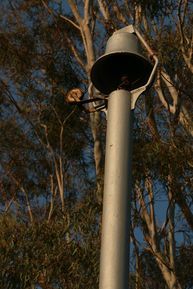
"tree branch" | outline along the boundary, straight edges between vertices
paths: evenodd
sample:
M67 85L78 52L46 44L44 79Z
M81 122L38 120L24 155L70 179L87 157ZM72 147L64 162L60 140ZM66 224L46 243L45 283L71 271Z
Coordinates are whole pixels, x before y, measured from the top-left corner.
M156 91L161 102L167 110L168 110L173 113L175 113L174 107L169 104L166 100L164 96L163 91L161 85L161 76L159 71L158 74L157 80L154 85Z
M80 31L81 30L79 24L78 26L75 22L68 18L63 15L60 14L59 16L61 16L59 17L68 22L73 26Z
M109 21L110 19L110 15L108 10L108 6L105 0L98 0L99 7L100 11L103 16L105 20L105 21Z
M74 0L67 0L68 3L72 11L73 15L74 15L76 20L79 24L80 28L82 24L82 19L79 12L76 4Z
M85 66L86 66L83 60L80 56L75 46L70 38L67 34L68 33L65 33L66 39L69 46L69 47L74 55L75 58L78 63L83 69L84 70L85 70Z
M173 102L172 106L170 106L171 111L174 113L176 112L178 104L178 92L173 84L172 86L171 84L172 82L170 77L169 74L168 74L163 70L161 70L161 75L164 82L168 89L173 100Z
M54 186L53 175L50 175L50 184L51 196L50 207L48 215L47 222L49 223L50 220L52 216L53 212L54 204L54 200L57 192L57 188L54 189Z

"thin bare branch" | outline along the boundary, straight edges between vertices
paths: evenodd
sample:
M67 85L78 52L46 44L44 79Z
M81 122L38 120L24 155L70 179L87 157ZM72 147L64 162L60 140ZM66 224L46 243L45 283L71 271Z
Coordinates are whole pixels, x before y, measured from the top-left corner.
M62 212L64 212L64 194L63 179L63 175L60 174L60 168L58 167L58 163L54 152L52 147L49 141L48 134L48 129L46 125L45 124L41 124L42 127L44 128L46 141L47 143L47 147L52 157L54 163L55 173L57 181L59 191L61 202Z
M43 5L49 13L49 14L53 14L53 10L50 8L49 7L44 0L41 0L41 1Z
M146 222L146 223L148 227L148 223L149 225L151 221L147 210L146 204L144 198L143 193L140 188L139 185L136 184L135 187L136 192L139 203L141 207L141 209L142 215Z
M184 105L181 105L181 110L179 116L179 121L180 121L187 132L189 132L189 133L193 138L193 120L192 116L188 111Z
M98 0L99 7L100 11L103 16L105 20L105 21L109 21L110 20L110 16L108 8L108 6L105 0Z
M115 5L117 4L113 5L113 10L118 20L125 25L128 25L128 22L126 18L120 10L119 5Z
M6 206L5 210L4 211L6 214L8 211L15 199L15 193L14 195L11 199Z
M178 103L178 92L174 85L171 85L172 82L170 77L169 74L168 74L163 70L161 71L162 79L164 80L165 84L167 87L173 100L172 109L172 111L176 111Z
M73 42L67 34L68 33L65 33L66 39L69 46L69 47L74 55L75 58L78 63L83 69L84 71L86 66L86 65L81 57L78 52L76 47L75 46Z
M61 16L59 17L68 22L73 26L80 31L80 26L77 24L72 20L65 16L60 14L59 16Z
M81 17L76 4L74 0L67 0L68 3L77 22L79 23L80 27L81 27L83 19Z
M156 91L162 104L163 104L165 108L169 110L171 113L175 113L175 111L174 106L170 105L166 100L164 96L164 95L161 84L161 77L160 72L159 70L157 79L154 85Z
M191 42L190 43L189 56L189 61L191 61L193 54L193 31L192 33Z
M182 55L187 66L191 72L192 74L193 72L193 66L191 62L192 60L192 53L193 47L192 49L193 43L193 34L191 40L188 40L190 39L186 37L184 30L184 21L187 8L188 4L188 1L186 0L181 0L179 1L178 10L178 28L180 36L181 44L180 42L180 47L182 54ZM190 49L186 49L186 44L190 45ZM182 5L183 7L183 12L182 9Z
M55 108L52 104L49 104L50 107L53 111L60 125L62 125L62 122Z
M25 189L24 188L16 178L10 171L9 174L9 175L11 178L20 189L23 194L24 194L26 201L27 208L31 224L33 224L34 220L32 211L28 195ZM13 200L14 202L14 199Z
M54 207L54 201L57 191L57 187L54 188L54 186L53 175L50 175L50 189L51 193L50 208L49 210L47 222L49 223L50 220L52 216Z
M84 20L87 25L89 24L90 17L90 13L91 3L93 1L89 0L85 0L84 3Z
M175 243L174 228L175 224L174 226L175 207L175 203L173 197L174 194L173 189L173 178L170 171L170 173L168 176L168 200L170 204L169 210L168 213L169 221L168 219L169 230L168 234L169 248L169 255L170 263L172 267L174 270L175 272ZM170 168L170 163L169 166Z
M31 223L35 222L34 221L31 207L27 192L24 190L23 186L20 187L20 188L23 193L24 193L26 200L27 207Z
M178 10L178 17L179 21L178 25L179 23L178 27L179 25L179 30L181 38L181 43L184 47L184 42L185 38L184 40L183 26L184 20L183 22L184 18L184 17L185 16L181 17L181 10L183 2L183 0L181 0L179 1Z

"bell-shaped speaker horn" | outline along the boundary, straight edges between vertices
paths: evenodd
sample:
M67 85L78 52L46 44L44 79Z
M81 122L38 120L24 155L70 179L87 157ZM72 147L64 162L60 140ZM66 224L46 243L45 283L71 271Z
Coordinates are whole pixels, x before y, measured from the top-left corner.
M122 88L121 85L124 87L124 81L126 81L127 89L131 91L140 87L146 84L149 78L153 68L152 64L141 54L139 45L137 37L134 33L122 32L115 32L109 39L107 43L105 54L100 57L94 64L91 70L91 80L93 84L101 93L108 94L117 89Z

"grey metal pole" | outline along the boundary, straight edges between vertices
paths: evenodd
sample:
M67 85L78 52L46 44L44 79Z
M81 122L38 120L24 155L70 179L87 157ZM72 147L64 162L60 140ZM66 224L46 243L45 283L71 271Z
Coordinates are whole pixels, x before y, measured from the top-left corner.
M116 90L109 95L108 102L107 129L106 151L105 168L105 178L103 204L102 231L101 257L100 262L100 274L99 289L124 289L128 288L129 264L129 235L130 213L131 177L131 133L133 114L133 110L131 110L131 96L129 92L125 90Z

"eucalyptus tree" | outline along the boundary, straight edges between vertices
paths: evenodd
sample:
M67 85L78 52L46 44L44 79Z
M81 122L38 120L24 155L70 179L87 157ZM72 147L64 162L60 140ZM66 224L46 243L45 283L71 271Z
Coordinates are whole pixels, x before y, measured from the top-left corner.
M76 41L68 35L66 35L71 50L77 62L84 70L88 79L91 67L95 58L101 54L101 50L105 45L107 36L116 30L131 23L135 24L152 47L159 58L160 65L153 93L145 97L145 106L146 118L142 112L139 121L140 125L144 130L144 126L140 119L145 123L150 132L144 132L145 142L138 136L137 141L143 144L140 162L142 162L141 169L136 172L134 185L135 199L142 226L143 236L147 247L155 259L168 288L182 288L175 267L175 224L174 220L175 212L175 203L178 203L190 225L192 215L190 204L186 196L190 193L191 185L178 192L178 176L181 182L186 183L185 177L190 185L192 161L191 156L192 149L190 143L192 135L192 120L191 116L192 100L190 92L192 85L192 32L190 32L192 19L192 5L187 1L141 1L90 1L78 2L70 0L63 7L62 13L58 11L58 16L77 30L82 40L82 46L76 45ZM163 224L160 229L156 215L155 203L156 197L156 181L167 199L167 213ZM95 150L95 156L96 168L101 155L100 150ZM150 158L151 163L145 163L143 155ZM189 162L185 164L180 157L184 155ZM160 163L163 164L164 171L159 170ZM49 3L43 2L46 8L49 9ZM181 149L182 138L186 145ZM139 167L139 156L135 165ZM175 169L177 161L180 169ZM176 172L181 170L183 177ZM183 203L179 196L183 194ZM165 242L170 244L167 246L162 244ZM98 149L98 139L95 145ZM136 152L136 157L141 153ZM188 83L184 79L189 79ZM166 235L164 238L163 231Z
M66 49L61 30L55 30L56 24L48 16L46 11L34 1L26 3L19 1L10 6L7 2L4 8L6 12L2 18L2 27L5 31L1 33L1 97L2 101L1 110L1 186L4 191L6 212L12 204L17 207L17 194L21 195L21 199L27 206L31 222L33 222L33 213L31 208L30 199L35 202L35 197L41 198L40 204L46 202L46 206L50 204L50 209L46 213L49 220L52 214L54 198L60 204L63 213L65 209L65 196L76 188L76 178L71 183L72 175L83 176L89 161L92 168L92 160L90 156L82 158L82 154L86 147L90 145L90 134L87 128L87 115L79 109L65 105L64 95L69 88L78 84L78 79L74 73L71 63L71 57ZM80 162L82 166L78 169ZM82 184L84 191L84 180Z
M52 267L47 268L44 260L39 263L35 259L32 276L26 268L25 278L29 278L29 286L38 284L43 288L60 288L64 287L71 288L93 287L89 280L97 280L100 227L100 208L103 177L103 144L105 121L101 113L95 112L89 116L82 111L79 106L73 108L64 103L64 95L68 89L79 86L86 91L90 84L90 70L95 60L103 53L107 39L116 30L132 23L138 28L158 56L160 63L154 88L140 99L135 114L134 148L133 161L132 239L135 256L135 269L132 278L135 289L144 288L145 280L149 281L148 289L152 286L172 288L190 288L192 280L185 274L181 274L180 260L188 256L182 249L192 245L192 231L192 150L191 141L193 133L191 112L192 108L192 22L192 4L188 1L149 1L110 1L106 0L80 1L71 0L63 1L37 1L33 0L27 1L18 0L13 3L6 0L2 6L1 26L4 31L1 35L1 127L5 137L1 139L1 176L2 203L6 212L17 212L17 218L26 220L26 208L31 223L34 227L33 232L37 236L36 222L43 219L48 225L40 227L47 232L44 237L50 240L49 225L53 223L53 236L56 247L44 247L45 251L53 250L70 250L73 256L67 254L63 264L59 252L57 259L62 269L56 273ZM57 232L61 232L61 226L57 227L58 221L65 230L65 241L60 248L61 236L57 237ZM177 235L181 231L186 237L182 245ZM26 241L25 228L21 227L21 235ZM95 174L92 160L92 144L95 163ZM56 261L49 254L49 265ZM17 248L28 255L29 251L22 251L23 243ZM44 270L34 269L42 263ZM97 189L92 183L96 175ZM94 270L89 272L87 260ZM164 197L165 205L160 205ZM47 258L46 253L39 258ZM183 224L181 216L186 217ZM12 248L8 247L7 256ZM69 274L64 274L66 267ZM16 271L18 277L20 267ZM91 199L86 199L87 193ZM153 274L149 276L151 269Z
M97 270L96 262L98 252L90 249L85 244L90 243L97 248L98 239L92 240L93 235L98 233L96 224L99 206L92 196L92 202L96 206L90 205L90 195L93 190L94 176L94 167L92 155L90 151L92 146L91 133L88 124L88 115L78 107L73 107L65 104L65 97L68 90L79 85L79 75L73 64L72 58L67 48L61 20L53 18L38 1L4 1L1 5L1 37L0 59L1 75L0 80L1 100L0 123L1 128L0 147L0 169L1 213L0 217L1 227L1 269L0 283L2 288L53 288L65 287L72 288L80 288L77 280L81 277L82 286L90 287L91 278L84 278L88 264L89 256L93 256L93 271L95 277Z

